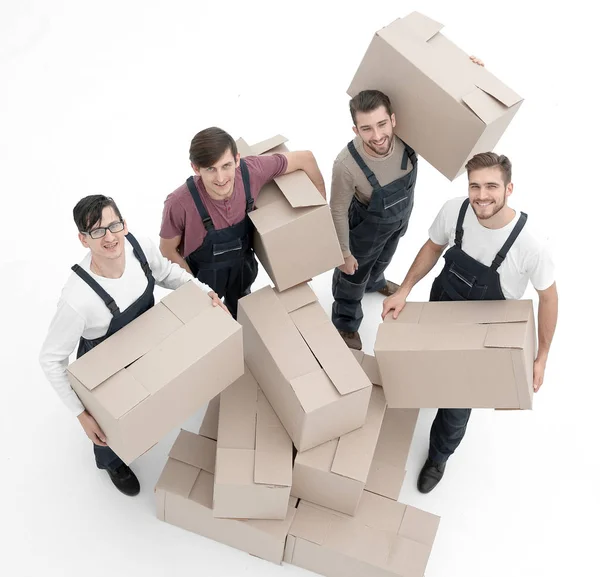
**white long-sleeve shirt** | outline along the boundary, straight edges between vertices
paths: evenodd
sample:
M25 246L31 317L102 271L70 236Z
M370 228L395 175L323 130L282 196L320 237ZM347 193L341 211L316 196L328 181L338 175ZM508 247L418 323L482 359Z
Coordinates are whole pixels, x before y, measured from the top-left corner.
M102 299L78 276L72 272L63 288L56 311L40 353L39 360L42 368L48 380L67 407L74 415L78 415L86 409L70 385L66 371L70 356L78 346L80 338L93 339L106 335L112 316ZM91 252L79 264L114 300L122 312L142 295L147 286L147 279L134 253L131 245L126 239L124 243L125 257L125 271L119 279L104 278L90 271ZM173 290L192 280L207 293L211 291L210 287L200 282L184 269L162 256L158 248L150 239L136 237L147 259L157 285Z

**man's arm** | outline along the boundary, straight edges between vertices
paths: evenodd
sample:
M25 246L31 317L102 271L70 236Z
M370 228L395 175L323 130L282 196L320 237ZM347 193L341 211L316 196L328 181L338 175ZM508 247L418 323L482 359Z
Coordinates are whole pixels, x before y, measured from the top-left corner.
M322 196L326 199L326 193L324 180L315 158L311 151L296 151L292 152L286 152L280 153L287 158L287 168L283 174L287 174L299 170L303 170L308 176Z
M393 318L396 319L401 311L405 307L407 297L414 286L432 270L442 254L446 245L439 245L428 239L418 253L405 278L397 291L392 295L384 300L383 305L382 319L384 319L389 312L393 310Z
M330 196L330 208L339 243L344 259L344 264L338 267L342 272L348 275L353 275L358 268L358 263L355 257L351 253L349 245L349 209L355 190L354 179L346 167L340 162L336 161L333 166Z
M555 282L550 287L544 290L538 290L539 299L538 310L538 352L534 364L534 391L537 392L543 383L544 375L550 347L554 334L557 322L558 312L558 294Z
M191 274L191 271L187 263L178 251L178 248L181 242L181 236L177 236L172 238L160 238L160 244L159 246L161 254L167 259L173 263L177 264Z

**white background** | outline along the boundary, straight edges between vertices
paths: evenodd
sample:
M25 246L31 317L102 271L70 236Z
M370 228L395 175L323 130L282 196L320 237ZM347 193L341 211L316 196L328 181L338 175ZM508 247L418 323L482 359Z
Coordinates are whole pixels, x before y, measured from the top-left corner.
M543 385L532 412L474 411L464 443L448 464L443 482L428 496L416 492L416 478L427 451L428 430L434 411L421 412L400 500L443 516L427 572L428 577L536 577L597 574L599 502L596 348L598 341L596 227L598 206L598 118L596 21L580 1L551 8L549 3L514 1L244 2L142 2L21 0L0 5L0 187L4 207L1 222L2 372L0 389L2 573L6 575L226 575L301 576L310 574L292 566L279 567L156 520L152 491L177 431L133 464L142 484L142 494L134 499L120 495L95 467L89 440L46 382L36 359L69 267L84 256L70 214L82 196L100 192L114 196L134 233L158 237L163 199L190 175L187 154L190 138L201 129L215 124L252 143L280 132L289 138L291 148L313 150L329 186L332 161L352 135L345 91L375 30L416 9L445 24L444 33L468 52L481 57L489 69L526 99L496 150L509 156L514 164L512 205L529 213L532 225L552 235L560 300L559 324ZM450 183L422 159L414 215L387 276L400 281L427 235L427 228L445 199L466 193L466 176ZM361 329L365 351L372 352L382 299L379 294L365 297L366 319ZM330 272L312 282L325 309L331 308ZM427 298L432 274L412 293L415 300ZM183 426L197 431L203 411ZM254 288L268 282L263 272Z

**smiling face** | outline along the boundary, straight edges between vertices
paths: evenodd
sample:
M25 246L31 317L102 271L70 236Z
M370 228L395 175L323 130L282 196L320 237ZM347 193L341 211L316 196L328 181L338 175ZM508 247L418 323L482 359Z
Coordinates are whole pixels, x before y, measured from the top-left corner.
M236 169L239 165L239 153L235 157L229 147L224 154L211 166L204 168L195 166L192 162L192 167L195 173L199 175L210 197L217 200L227 199L232 195L234 187Z
M126 222L122 221L111 206L106 206L102 211L102 218L97 222L85 233L79 232L79 238L84 247L89 248L92 254L92 259L97 261L108 260L115 260L121 258L123 254L125 237L128 233ZM93 239L92 235L99 234L98 229L105 226L107 229L103 237ZM119 229L122 225L122 230L116 232L112 232L107 228Z
M473 170L469 174L469 198L470 204L479 220L487 220L493 217L501 211L506 205L506 199L512 192L513 187L512 183L505 184L502 169L498 166Z
M387 112L386 107L382 105L377 108L368 112L356 111L356 124L352 129L361 138L368 153L374 156L386 156L390 151L393 141L393 130L396 125L395 115Z

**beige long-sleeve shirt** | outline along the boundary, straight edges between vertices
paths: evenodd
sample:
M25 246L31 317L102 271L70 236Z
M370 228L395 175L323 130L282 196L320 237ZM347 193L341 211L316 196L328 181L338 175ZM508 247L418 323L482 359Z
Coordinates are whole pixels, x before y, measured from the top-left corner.
M350 256L349 243L349 234L348 211L353 195L365 205L369 204L372 192L372 188L364 174L354 159L346 145L336 158L333 165L330 203L330 207L339 241L344 258ZM412 170L412 163L409 159L406 171L401 169L405 145L396 135L390 151L387 156L379 158L371 156L365 152L364 146L361 138L357 135L353 141L357 151L364 160L367 166L372 170L381 186L385 186Z

